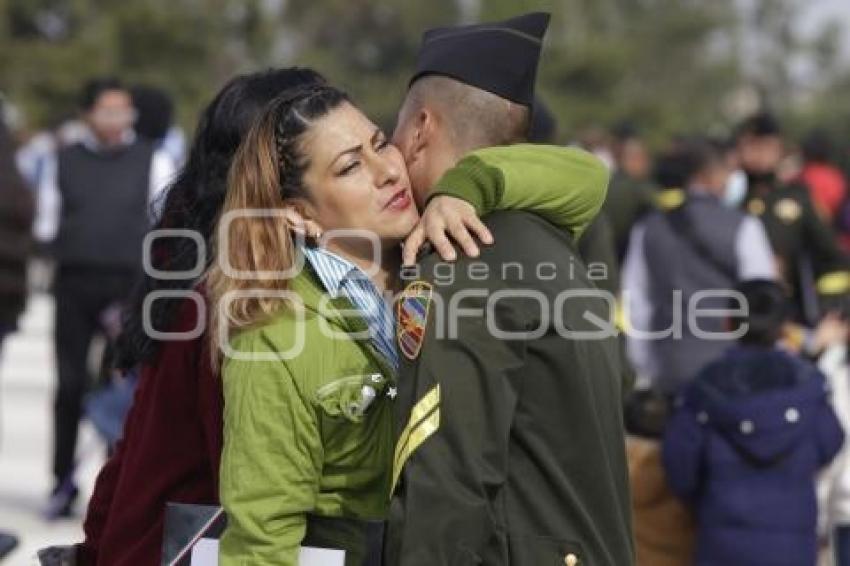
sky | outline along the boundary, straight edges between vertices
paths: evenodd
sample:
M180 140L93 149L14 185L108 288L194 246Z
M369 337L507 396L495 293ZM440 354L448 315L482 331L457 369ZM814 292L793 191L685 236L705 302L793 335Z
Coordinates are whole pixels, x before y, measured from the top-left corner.
M807 34L815 31L826 22L833 20L840 22L845 29L842 50L844 61L850 62L850 0L796 0L807 5L798 28L802 33Z

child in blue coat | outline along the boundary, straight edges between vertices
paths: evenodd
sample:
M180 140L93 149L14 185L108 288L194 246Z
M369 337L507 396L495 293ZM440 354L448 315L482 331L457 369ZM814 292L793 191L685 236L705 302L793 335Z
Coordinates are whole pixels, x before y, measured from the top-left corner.
M835 456L843 441L844 433L830 405L825 377L811 364L776 347L785 318L786 297L776 282L756 280L743 283L738 289L748 301L747 315L730 319L731 326L744 332L738 343L720 359L708 365L677 399L677 407L666 428L663 447L663 460L671 490L692 505L697 515L698 529L695 562L696 566L815 566L817 557L815 474Z

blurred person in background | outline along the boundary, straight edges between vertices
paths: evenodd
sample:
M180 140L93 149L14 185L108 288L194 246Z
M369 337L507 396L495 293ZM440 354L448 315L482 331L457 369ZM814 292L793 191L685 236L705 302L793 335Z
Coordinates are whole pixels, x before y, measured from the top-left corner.
M614 148L613 153L615 166L603 211L609 219L613 232L618 260L623 261L628 247L631 230L637 221L652 208L654 193L654 185L651 180L652 159L645 142L634 127L630 124L622 124L614 129Z
M769 564L773 566L814 566L817 562L817 508L814 484L815 474L835 457L845 436L829 401L829 390L824 375L812 364L778 347L789 305L783 288L773 280L750 280L737 286L747 308L741 311L737 298L729 303L728 329L740 331L739 343L718 360L708 366L682 391L667 427L663 447L663 460L670 488L697 513L696 549L692 563L699 565L742 564Z
M845 442L840 451L827 470L818 477L819 534L821 538L822 550L835 555L835 565L850 564L850 447L850 443ZM831 393L831 403L846 434L850 429L850 365L848 365L848 326L846 322L828 318L819 326L819 339L824 351L818 358L817 365L827 379ZM828 560L824 564L831 564Z
M785 144L780 123L769 113L759 113L745 120L737 128L735 139L741 165L747 176L748 183L747 194L742 204L742 209L761 219L768 234L781 280L789 287L792 306L791 320L810 326L816 325L823 314L832 309L844 309L850 289L850 276L847 257L838 247L836 234L819 216L809 195L809 188L799 183L782 184L777 175L784 156Z
M799 180L808 186L812 200L825 223L835 228L841 248L846 253L850 252L850 204L845 173L837 164L838 153L833 140L828 133L822 130L814 130L805 137L801 145L802 154L804 162Z
M684 201L668 210L653 211L634 227L622 274L628 353L637 375L636 389L626 405L627 444L632 492L638 566L690 565L693 531L691 515L668 489L661 464L660 442L674 395L705 365L717 359L730 344L730 340L704 340L692 329L691 316L700 331L715 333L724 332L723 321L712 315L701 316L689 310L692 298L704 290L730 290L740 281L755 278L775 278L773 259L764 228L758 220L722 203L731 171L722 149L705 138L682 139L656 161L656 180L664 187L684 187ZM726 295L702 298L697 304L700 309L726 308Z
M182 129L174 123L174 105L171 97L162 89L147 85L135 85L131 90L133 104L137 112L137 118L133 128L137 134L153 142L156 149L161 150L169 156L176 167L180 167L184 163L186 148L185 136Z
M0 98L0 355L4 339L16 330L18 319L24 310L27 296L27 261L31 243L31 229L34 213L34 204L31 193L18 173L15 161L13 144L3 118L3 102ZM10 534L0 531L0 559L17 547L17 538Z
M610 133L604 128L600 126L592 125L583 128L579 130L576 137L578 145L593 154L603 162L609 170L615 170L615 162L613 152L613 145Z
M58 382L55 402L53 470L55 482L45 513L49 519L69 515L78 492L74 477L76 445L83 399L90 382L88 355L94 337L100 331L102 314L125 299L142 265L142 241L150 225L149 204L162 190L173 174L171 159L154 149L151 143L138 137L132 129L136 116L130 94L116 78L98 78L87 83L82 91L81 108L87 129L82 141L60 149L47 191L57 195L59 216L53 249L57 265L53 288L56 301L55 336Z
M801 146L803 166L798 179L808 187L812 201L824 222L829 225L833 224L847 195L846 181L842 172L834 163L834 153L835 149L828 134L821 130L814 130L804 137Z
M85 416L95 428L111 450L120 436L123 423L131 402L137 379L137 373L131 370L123 373L114 370L114 342L120 332L122 304L114 304L103 312L100 317L101 327L106 343L98 378L99 387L88 396L85 403ZM136 134L153 145L154 151L167 155L174 165L182 163L185 142L181 129L173 125L173 102L166 92L153 86L137 85L130 90L136 114L136 119L133 127ZM162 204L162 198L156 198L151 205L151 214L158 217Z

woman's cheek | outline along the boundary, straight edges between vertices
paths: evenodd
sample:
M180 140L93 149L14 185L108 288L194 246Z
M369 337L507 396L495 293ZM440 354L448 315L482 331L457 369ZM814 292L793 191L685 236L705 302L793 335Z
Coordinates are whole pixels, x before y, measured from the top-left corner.
M358 174L349 179L348 183L338 191L342 216L351 220L351 227L366 226L374 215L374 203L377 196L370 176L363 174Z

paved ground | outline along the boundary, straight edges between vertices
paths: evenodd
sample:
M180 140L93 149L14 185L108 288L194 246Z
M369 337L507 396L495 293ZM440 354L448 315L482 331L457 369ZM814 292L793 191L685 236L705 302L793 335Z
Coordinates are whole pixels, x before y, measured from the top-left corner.
M50 418L54 372L51 338L53 305L51 298L43 294L32 297L22 323L21 331L7 340L0 358L0 464L0 529L13 531L22 539L19 548L2 562L4 566L33 564L35 550L46 545L75 542L81 539L81 518L97 472L103 460L103 449L91 428L84 424L78 453L81 457L79 480L82 496L78 503L77 518L48 523L41 519L40 512L51 485L49 454L51 445Z

